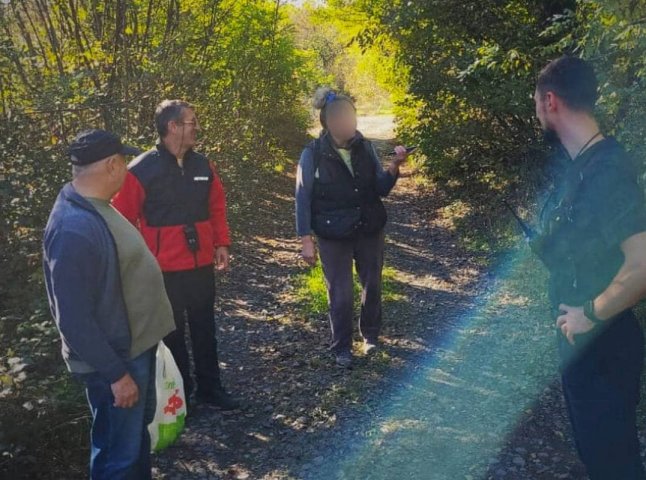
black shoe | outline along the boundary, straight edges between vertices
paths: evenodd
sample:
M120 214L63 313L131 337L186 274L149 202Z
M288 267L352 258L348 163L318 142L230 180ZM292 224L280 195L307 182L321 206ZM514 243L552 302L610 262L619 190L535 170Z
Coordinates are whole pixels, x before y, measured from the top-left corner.
M186 414L185 418L188 419L188 418L193 416L195 412L195 409L197 404L196 399L192 396L191 396L186 399Z
M239 402L232 397L223 389L215 389L207 393L197 392L196 397L197 401L218 407L222 410L227 411L235 410L241 407Z
M352 369L353 363L353 358L351 352L342 352L336 354L336 363L339 367L347 369Z

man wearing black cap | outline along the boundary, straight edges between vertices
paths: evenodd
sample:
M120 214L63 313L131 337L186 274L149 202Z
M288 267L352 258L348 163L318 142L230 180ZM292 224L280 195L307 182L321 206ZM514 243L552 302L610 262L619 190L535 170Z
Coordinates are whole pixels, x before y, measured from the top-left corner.
M51 311L61 335L63 357L69 370L84 383L92 415L90 475L92 479L151 478L150 457L150 440L147 427L154 417L155 407L154 359L157 343L174 329L172 310L165 291L161 270L138 231L110 205L111 198L121 187L127 172L125 155L136 155L138 150L123 145L115 135L102 130L90 130L78 134L69 149L73 170L73 181L63 187L53 207L44 235L44 270Z

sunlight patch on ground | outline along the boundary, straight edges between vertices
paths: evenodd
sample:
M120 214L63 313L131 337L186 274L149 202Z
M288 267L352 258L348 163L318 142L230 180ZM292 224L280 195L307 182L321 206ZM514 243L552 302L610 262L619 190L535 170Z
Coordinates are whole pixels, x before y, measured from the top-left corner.
M432 348L416 373L411 375L403 385L384 396L384 401L374 416L375 420L358 447L349 449L342 461L312 478L339 479L369 478L375 480L398 478L452 479L477 477L487 470L489 460L496 455L519 420L556 376L554 333L548 317L543 290L543 273L538 263L523 248L501 266L496 276L499 280L497 289L479 300L476 306L463 314L456 326Z

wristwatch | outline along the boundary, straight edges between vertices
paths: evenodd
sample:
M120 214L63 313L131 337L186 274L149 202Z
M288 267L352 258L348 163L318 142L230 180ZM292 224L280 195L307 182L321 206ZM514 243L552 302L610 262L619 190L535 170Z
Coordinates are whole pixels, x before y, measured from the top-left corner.
M584 314L592 323L597 324L603 323L603 320L597 317L595 313L594 302L594 300L590 300L586 302L585 303L583 307Z

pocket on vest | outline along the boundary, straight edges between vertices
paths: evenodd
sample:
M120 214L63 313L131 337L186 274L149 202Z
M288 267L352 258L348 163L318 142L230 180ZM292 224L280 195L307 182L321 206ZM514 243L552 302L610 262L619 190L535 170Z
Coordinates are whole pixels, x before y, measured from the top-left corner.
M382 230L387 222L387 212L381 200L376 202L365 205L363 211L364 216L363 221L363 232L370 235L376 233Z
M355 206L351 208L341 209L330 212L314 214L313 219L313 231L321 238L336 240L347 239L352 238L357 232L361 225L361 210Z

